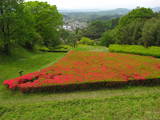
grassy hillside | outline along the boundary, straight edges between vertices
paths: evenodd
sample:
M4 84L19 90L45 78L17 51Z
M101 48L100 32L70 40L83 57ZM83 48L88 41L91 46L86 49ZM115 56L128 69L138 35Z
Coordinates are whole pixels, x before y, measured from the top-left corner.
M134 120L158 120L160 116L160 97L159 92L160 92L159 88L145 88L141 87L143 88L138 88L122 90L106 90L87 92L65 93L67 94L58 94L53 97L52 95L42 96L33 101L33 98L27 101L22 100L20 104L19 102L13 101L15 103L7 103L0 105L0 116L1 120L26 120L30 119L35 120L48 120L52 119L57 120L129 120L127 119ZM57 96L59 99L55 100Z
M160 118L160 86L146 87L141 86L135 87L130 87L115 89L87 90L89 91L79 91L64 93L50 93L28 94L23 94L19 92L12 92L5 88L1 83L0 88L0 120L30 120L28 119L36 120L89 120L129 120L155 120ZM5 71L0 73L0 82L2 83L4 79L12 78L18 76L18 71L21 70L25 71L24 73L32 72L48 66L52 64L65 55L64 53L41 53L37 52L33 53L25 51L26 50L21 50L20 53L11 57L1 57L0 67L0 71ZM96 51L94 50L103 51L107 51L106 47L95 47L81 46L75 49L78 50L83 50Z
M0 61L0 70L4 71L2 72L0 72L0 81L7 79L13 78L14 77L18 77L20 71L24 71L23 74L25 74L36 71L37 70L44 68L55 62L59 59L63 57L66 54L64 53L59 53L35 52L28 52L24 50L24 52L23 50L20 56L20 54L16 55L8 56L0 56L1 60ZM21 48L20 51L22 50Z

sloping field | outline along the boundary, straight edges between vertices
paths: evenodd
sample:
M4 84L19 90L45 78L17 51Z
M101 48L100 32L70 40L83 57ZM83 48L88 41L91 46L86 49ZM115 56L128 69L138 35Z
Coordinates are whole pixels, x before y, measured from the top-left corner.
M3 85L7 85L10 89L14 90L17 89L23 92L34 92L44 90L58 89L59 90L64 89L66 90L72 88L78 88L81 86L85 87L89 87L90 85L94 86L94 87L98 85L109 86L116 83L120 84L121 83L128 83L132 81L137 81L141 83L142 82L149 81L153 82L154 81L159 82L160 74L160 59L157 59L153 57L140 56L136 55L124 54L115 53L97 52L88 52L76 51L72 51L60 60L55 64L49 67L36 72L25 75L11 80L5 80Z

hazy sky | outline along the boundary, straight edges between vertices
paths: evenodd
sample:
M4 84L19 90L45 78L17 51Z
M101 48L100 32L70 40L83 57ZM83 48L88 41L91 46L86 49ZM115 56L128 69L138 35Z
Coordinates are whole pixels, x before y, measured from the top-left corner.
M45 1L51 4L57 5L58 9L106 9L123 8L134 8L138 6L143 7L155 7L160 6L160 0L33 0L36 1ZM30 0L24 0L27 1L32 1Z

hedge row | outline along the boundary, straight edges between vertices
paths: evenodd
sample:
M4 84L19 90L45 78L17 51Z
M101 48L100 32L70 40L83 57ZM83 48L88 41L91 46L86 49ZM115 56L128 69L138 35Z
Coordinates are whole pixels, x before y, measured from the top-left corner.
M109 51L113 52L128 53L134 54L147 56L160 57L160 47L153 46L151 47L146 48L140 45L122 45L114 44L109 46Z

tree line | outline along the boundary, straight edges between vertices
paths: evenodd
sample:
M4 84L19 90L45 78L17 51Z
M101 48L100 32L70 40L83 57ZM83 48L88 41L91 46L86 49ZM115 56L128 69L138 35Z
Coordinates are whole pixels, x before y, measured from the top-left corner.
M160 46L160 13L153 13L152 9L146 8L137 8L133 10L127 14L119 18L115 18L111 20L97 20L90 22L86 28L82 29L77 28L75 31L70 31L63 29L63 17L58 11L55 5L51 5L45 2L31 1L33 2L25 2L22 0L1 0L0 3L0 53L9 55L14 47L20 46L26 49L30 50L34 50L38 46L54 47L62 43L71 45L75 48L77 43L98 44L108 46L111 44L119 44L140 45L144 45L145 47L152 46Z
M111 44L121 44L138 45L142 45L146 47L153 46L160 46L160 13L155 13L149 8L140 8L138 7L119 19L118 25L114 28L103 33L102 37L100 38L101 42L101 45L109 46Z
M52 47L55 46L60 43L60 33L63 23L63 17L58 11L56 7L45 2L40 2L36 1L32 2L25 2L22 0L1 0L0 3L0 52L6 54L10 54L12 50L13 47L20 46L25 48L29 50L34 50L34 49L36 45L44 45L48 47Z

